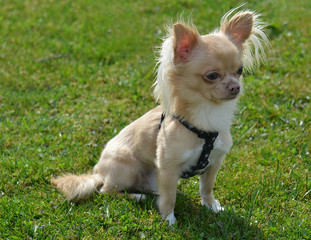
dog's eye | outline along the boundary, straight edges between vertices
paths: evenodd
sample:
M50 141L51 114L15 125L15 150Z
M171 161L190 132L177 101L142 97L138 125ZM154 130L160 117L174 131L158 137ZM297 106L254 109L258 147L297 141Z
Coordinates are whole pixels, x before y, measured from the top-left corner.
M243 66L240 66L240 67L237 72L238 75L241 75L243 72Z
M204 77L205 79L213 81L217 79L218 79L219 75L217 74L219 73L214 72L207 74L204 75Z

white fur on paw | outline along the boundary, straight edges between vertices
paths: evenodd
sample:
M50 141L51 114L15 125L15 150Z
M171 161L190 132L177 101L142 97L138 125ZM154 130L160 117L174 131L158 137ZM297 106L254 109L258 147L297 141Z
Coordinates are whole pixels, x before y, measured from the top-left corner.
M174 212L170 213L166 218L166 221L170 222L169 223L169 225L175 224L177 221L174 215Z
M214 213L219 213L220 211L224 211L224 209L220 204L218 200L217 201L216 199L212 205L206 204L208 203L203 203L203 205L207 207L209 209L213 210Z
M131 197L137 200L137 202L139 202L146 199L146 195L144 194L131 194Z

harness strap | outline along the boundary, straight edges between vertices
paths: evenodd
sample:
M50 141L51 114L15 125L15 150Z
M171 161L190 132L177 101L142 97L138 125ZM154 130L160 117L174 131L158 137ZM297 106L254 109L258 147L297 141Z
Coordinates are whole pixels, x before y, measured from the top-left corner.
M191 166L189 170L182 173L181 178L188 178L199 174L200 175L206 172L209 163L208 159L212 150L214 146L214 143L218 135L218 132L206 132L198 129L192 125L183 118L177 115L173 114L172 117L177 120L185 127L189 130L196 134L199 138L201 138L205 140L205 144L203 146L202 151L196 166ZM163 113L161 116L161 120L159 125L159 129L161 129L162 124L164 120L165 116Z
M165 115L162 113L160 122L159 127L159 131L161 128L163 120L164 122Z

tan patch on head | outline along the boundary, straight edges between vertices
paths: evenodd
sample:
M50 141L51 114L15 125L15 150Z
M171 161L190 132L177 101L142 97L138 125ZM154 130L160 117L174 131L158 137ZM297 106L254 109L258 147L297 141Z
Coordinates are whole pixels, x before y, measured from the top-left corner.
M242 64L241 57L242 54L233 43L229 41L225 36L221 35L206 35L201 37L201 43L198 47L198 59L201 63L200 64L200 68L202 68L202 71L215 70L223 72L232 72L236 71L238 67Z

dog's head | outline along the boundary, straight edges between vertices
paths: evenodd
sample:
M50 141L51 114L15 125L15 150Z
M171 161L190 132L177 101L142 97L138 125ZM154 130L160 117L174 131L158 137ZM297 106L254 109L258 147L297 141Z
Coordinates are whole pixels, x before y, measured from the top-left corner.
M218 104L236 99L240 94L241 90L241 77L243 69L250 70L260 62L264 57L263 45L268 43L267 37L263 31L263 26L259 20L257 15L250 11L241 12L236 14L230 19L227 17L233 12L231 11L222 18L220 29L206 35L200 35L194 26L179 22L173 25L168 38L164 42L162 46L157 79L155 85L155 96L160 100L165 112L169 113L175 98L186 98L199 104L203 101L206 101ZM251 52L251 46L255 48Z

